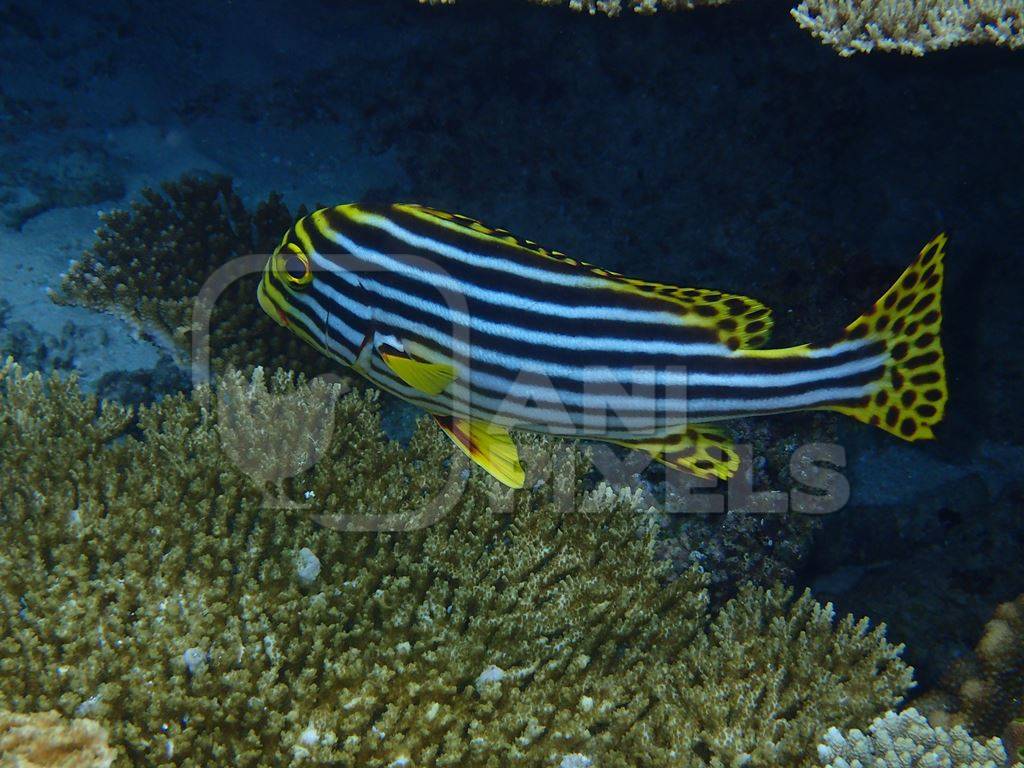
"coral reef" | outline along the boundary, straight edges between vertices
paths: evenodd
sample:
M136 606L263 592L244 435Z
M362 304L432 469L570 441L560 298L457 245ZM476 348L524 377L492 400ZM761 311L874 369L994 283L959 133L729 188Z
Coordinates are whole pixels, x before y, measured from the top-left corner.
M1011 722L1024 716L1024 594L1016 599L998 606L992 619L988 622L972 656L953 665L937 689L921 698L917 706L927 713L930 721L937 724L964 723L973 731L980 734L1013 736L1019 744L1019 727Z
M811 553L814 536L821 526L821 515L794 510L792 494L804 491L805 487L793 474L800 475L802 449L835 442L835 420L823 414L805 414L794 417L785 415L770 419L740 419L726 424L727 431L744 458L744 469L728 483L720 483L714 494L695 493L689 477L650 466L642 474L625 477L606 474L614 482L627 482L643 489L660 513L659 555L668 559L678 574L698 565L707 576L713 606L734 595L739 584L747 581L767 586L777 582L791 583Z
M804 0L791 10L791 15L801 27L844 56L876 50L916 55L964 44L990 43L1015 49L1024 46L1024 0L875 0L869 3L858 0ZM568 6L573 10L616 17L626 10L642 14L724 5L731 0L568 0ZM532 0L540 5L566 5L566 0ZM434 5L451 3L455 0L419 0Z
M292 216L276 194L249 213L233 188L231 180L225 176L188 177L163 184L160 192L147 188L129 210L116 210L103 216L94 246L70 267L53 299L59 303L76 304L117 314L170 349L181 361L190 353L194 333L203 331L192 317L201 290L221 267L237 267L238 271L222 278L223 284L212 297L210 324L210 364L215 371L229 365L245 369L254 365L283 366L311 373L327 370L328 362L301 342L280 332L259 308L254 298L261 259L233 261L251 255L270 254L292 222Z
M568 4L574 11L585 11L593 15L599 12L611 16L618 16L624 9L642 14L650 14L660 10L672 11L677 10L691 10L698 7L723 5L732 0L569 0ZM532 0L540 5L564 5L566 0Z
M215 395L206 385L142 409L136 419L127 408L80 395L75 382L24 374L10 361L0 372L0 706L23 713L50 709L95 719L109 729L121 765L503 765L664 766L688 754L692 765L807 763L827 726L859 727L898 703L911 683L910 672L879 629L781 589L745 588L717 614L709 612L703 579L693 571L668 581L668 566L653 558L655 525L632 493L582 487L582 463L568 444L528 438L521 441L532 489L513 493L476 471L426 422L403 448L380 433L377 397L324 382L296 383L285 374L224 377Z
M704 514L687 511L687 506L703 501L701 496L687 495L683 497L673 483L666 482L664 502L659 520L661 528L658 538L658 554L670 562L675 573L683 573L696 565L707 575L713 605L719 605L725 599L735 594L739 584L748 581L758 584L791 583L796 571L808 556L819 521L813 516L786 512L775 514L745 508L727 509L717 514ZM723 507L732 498L725 493Z
M871 2L856 0L803 0L791 13L799 25L844 56L874 51L892 51L919 56L929 52L964 44L990 43L1015 49L1024 47L1024 0L928 0L878 0Z
M825 768L892 768L896 766L903 768L1003 768L1007 763L1007 755L999 739L991 739L986 743L976 742L964 728L957 726L948 731L930 726L925 718L911 707L901 713L889 712L874 721L866 734L857 729L844 734L837 728L830 728L818 748L819 759ZM1020 763L1014 763L1014 768L1020 768Z
M97 723L88 719L65 720L55 711L41 713L21 714L0 711L0 768L111 768L116 753L109 747L107 732Z
M653 13L659 10L690 10L701 6L724 5L732 0L566 0L541 0L531 0L539 5L568 5L572 10L585 11L590 14L601 13L610 16L616 16L625 10L640 13ZM432 5L451 5L456 0L420 0L421 3Z
M1024 718L1019 718L1011 722L1005 731L1002 738L1007 752L1011 758L1024 763Z
M651 14L661 10L669 11L682 10L691 10L698 7L724 5L732 0L567 0L531 0L540 5L568 5L573 11L583 11L593 15L599 13L612 17L617 16L625 10L643 14ZM448 5L456 0L418 0L422 3L433 5Z

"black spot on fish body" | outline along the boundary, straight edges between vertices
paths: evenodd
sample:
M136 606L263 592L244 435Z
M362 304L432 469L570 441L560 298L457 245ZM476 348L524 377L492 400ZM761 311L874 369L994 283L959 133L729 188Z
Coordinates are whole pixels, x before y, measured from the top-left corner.
M742 314L746 308L746 304L741 299L731 298L724 303L728 309L730 315L734 316L738 316Z
M911 314L918 314L923 312L935 301L935 294L927 294L920 299L914 307Z
M899 416L899 412L896 406L890 406L886 414L885 418L886 424L890 427L895 427Z
M905 364L908 369L913 369L932 364L938 361L940 355L936 352L931 352L917 356L908 360Z

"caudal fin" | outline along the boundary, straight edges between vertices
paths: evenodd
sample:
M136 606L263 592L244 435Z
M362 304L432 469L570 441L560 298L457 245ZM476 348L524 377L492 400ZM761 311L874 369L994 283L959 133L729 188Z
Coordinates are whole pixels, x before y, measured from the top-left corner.
M843 341L869 338L884 342L889 356L884 373L871 396L858 403L830 406L830 410L839 411L910 441L933 438L933 426L942 420L948 395L941 338L941 307L946 235L941 234L923 247L917 258L890 289L864 314L845 329Z

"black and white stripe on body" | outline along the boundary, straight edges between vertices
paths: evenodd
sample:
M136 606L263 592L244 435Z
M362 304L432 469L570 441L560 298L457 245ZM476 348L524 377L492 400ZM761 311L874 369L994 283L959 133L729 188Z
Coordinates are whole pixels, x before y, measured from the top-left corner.
M849 341L827 348L765 351L730 349L705 328L688 325L676 307L660 298L620 290L615 281L574 265L454 231L391 208L344 206L308 216L294 227L294 240L313 260L317 276L304 295L306 311L327 313L326 341L338 359L351 363L371 332L419 344L454 363L458 376L446 392L432 397L408 387L375 355L363 372L378 385L433 412L455 413L508 426L562 434L619 435L656 433L682 420L703 421L808 408L864 398L881 374L887 356L879 341ZM443 296L456 296L450 307Z

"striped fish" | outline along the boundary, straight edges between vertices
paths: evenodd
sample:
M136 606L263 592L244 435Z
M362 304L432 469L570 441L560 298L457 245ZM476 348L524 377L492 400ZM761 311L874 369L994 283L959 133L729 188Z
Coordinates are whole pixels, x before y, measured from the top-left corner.
M377 386L427 410L458 447L501 482L519 488L525 480L510 428L601 440L647 452L657 460L701 477L729 478L739 467L738 453L713 422L744 416L816 409L839 411L910 441L933 437L932 427L942 419L947 393L940 328L945 235L936 236L882 298L829 344L765 349L772 325L770 310L754 299L711 290L654 283L598 268L469 218L418 205L377 206L353 204L318 210L295 223L267 263L257 292L260 305L274 320L326 355L350 367Z

